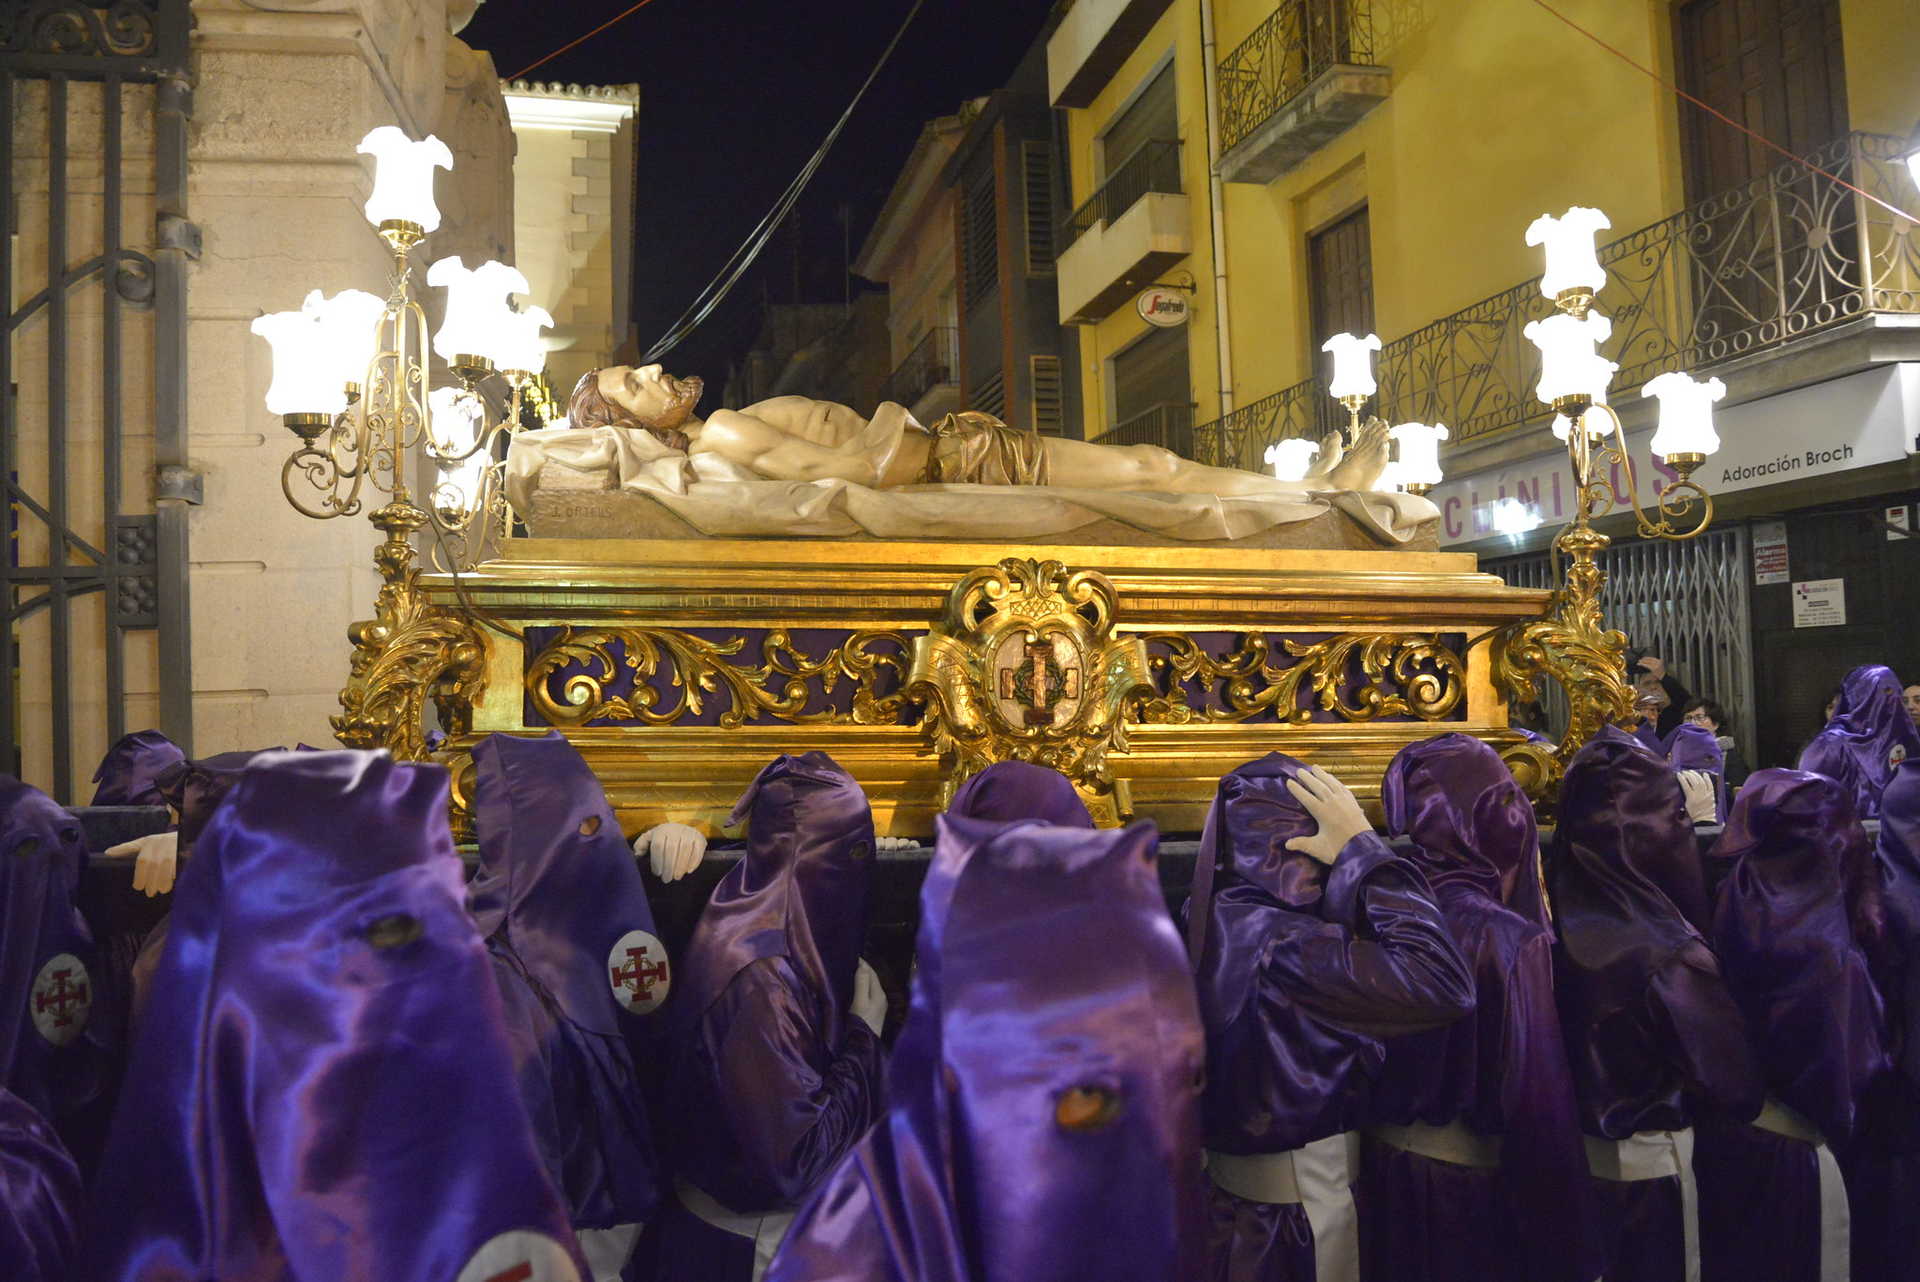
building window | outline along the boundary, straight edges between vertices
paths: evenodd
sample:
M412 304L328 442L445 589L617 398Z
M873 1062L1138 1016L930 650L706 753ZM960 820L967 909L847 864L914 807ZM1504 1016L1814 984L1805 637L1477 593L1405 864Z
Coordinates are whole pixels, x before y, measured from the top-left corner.
M1319 351L1328 338L1341 332L1365 336L1374 331L1369 222L1367 208L1363 207L1309 237L1308 254L1311 353L1317 370L1325 363Z
M1053 170L1051 150L1046 143L1023 140L1021 147L1024 194L1027 270L1030 275L1051 274L1054 270L1054 225Z
M997 217L995 180L991 169L977 176L967 187L962 211L963 279L965 307L970 310L994 294L998 279Z
M1032 410L1032 428L1043 435L1061 435L1064 430L1064 390L1061 358L1056 354L1034 354L1029 356L1029 369Z
M1187 331L1183 328L1153 329L1112 357L1109 363L1112 383L1112 425L1102 439L1111 444L1156 444L1190 456L1192 428L1192 400L1188 360Z
M1143 146L1152 141L1177 139L1179 133L1173 66L1170 61L1146 86L1127 107L1109 122L1100 137L1102 181L1109 179Z

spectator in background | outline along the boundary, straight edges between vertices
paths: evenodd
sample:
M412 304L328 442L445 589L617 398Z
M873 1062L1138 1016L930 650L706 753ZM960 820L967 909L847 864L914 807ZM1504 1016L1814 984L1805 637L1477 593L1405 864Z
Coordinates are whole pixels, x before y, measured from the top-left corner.
M1917 725L1920 725L1920 682L1906 684L1903 691L1904 704L1909 715Z
M1694 698L1686 703L1683 719L1685 723L1696 725L1708 730L1714 735L1724 757L1724 781L1729 788L1738 788L1751 772L1731 734L1731 722L1722 706L1711 698Z
M1664 741L1682 721L1684 709L1691 699L1690 693L1669 672L1663 659L1644 653L1629 667L1635 689L1635 705L1660 743L1654 746L1655 751L1664 752Z

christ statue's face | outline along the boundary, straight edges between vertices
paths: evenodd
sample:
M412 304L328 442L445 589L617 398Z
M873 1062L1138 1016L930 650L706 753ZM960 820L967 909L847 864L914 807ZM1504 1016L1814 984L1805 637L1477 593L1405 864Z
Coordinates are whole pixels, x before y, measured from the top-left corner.
M603 397L628 412L639 424L656 429L675 429L690 416L703 391L703 381L697 377L677 379L665 374L660 364L639 367L621 366L603 369L598 376L598 389Z

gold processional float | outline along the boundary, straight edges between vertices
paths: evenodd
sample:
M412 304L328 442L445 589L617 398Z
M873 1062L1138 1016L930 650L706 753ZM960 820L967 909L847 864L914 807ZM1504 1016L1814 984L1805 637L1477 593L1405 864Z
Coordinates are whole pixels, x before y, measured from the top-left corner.
M428 322L413 292L413 255L438 222L431 177L452 158L443 145L381 128L361 145L378 163L367 215L393 253L388 297L348 291L254 323L275 349L269 406L301 440L283 470L287 499L309 517L366 516L385 536L374 554L382 579L374 619L352 625L349 676L333 726L341 743L450 767L457 829L471 815L473 745L489 733L566 734L596 771L627 830L675 819L717 833L743 787L774 754L827 750L862 782L882 835L925 837L957 782L993 761L1022 758L1071 776L1104 823L1142 814L1171 831L1198 830L1220 775L1275 748L1325 766L1371 801L1390 758L1405 744L1454 729L1494 745L1537 803L1550 803L1566 760L1603 725L1631 723L1623 634L1604 625L1598 555L1610 541L1591 524L1615 502L1602 468L1632 469L1620 420L1600 400L1614 367L1596 352L1611 326L1591 305L1605 278L1593 251L1595 210L1535 222L1528 243L1545 243L1555 314L1526 328L1544 358L1539 395L1554 408L1579 490L1576 516L1554 543L1567 571L1558 591L1518 590L1479 570L1473 554L1437 552L1433 519L1402 540L1385 539L1340 503L1262 540L1155 541L1096 522L1101 538L1031 544L978 538L704 537L639 496L615 483L507 500L525 404L546 397L538 309L511 310L506 297L528 287L512 267L435 262L426 281L448 288L446 320L431 342L460 385L428 390ZM1677 474L1652 518L1634 509L1643 536L1689 539L1711 520L1711 499L1687 476L1716 445L1710 415L1720 384L1667 378L1655 450ZM1361 425L1374 339L1335 341L1335 393L1350 412L1349 444L1384 424ZM1509 727L1508 702L1536 699L1545 680L1565 689L1571 719L1559 744L1537 743ZM1397 431L1399 489L1421 496L1437 481L1438 429ZM409 455L439 475L423 506L406 484ZM445 737L427 734L429 704Z

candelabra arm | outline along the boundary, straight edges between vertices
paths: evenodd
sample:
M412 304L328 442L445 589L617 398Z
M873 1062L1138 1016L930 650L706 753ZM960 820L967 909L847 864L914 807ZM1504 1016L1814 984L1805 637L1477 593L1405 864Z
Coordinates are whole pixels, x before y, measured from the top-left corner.
M1568 442L1577 488L1577 523L1603 514L1614 506L1615 496L1610 478L1595 480L1592 474L1595 463L1618 465L1624 474L1627 500L1634 513L1637 533L1643 538L1680 542L1700 536L1711 524L1714 514L1712 495L1691 479L1691 473L1704 459L1703 455L1673 455L1665 461L1677 474L1675 479L1655 488L1655 505L1651 513L1640 503L1636 474L1621 420L1612 407L1592 402L1574 414ZM1602 412L1609 421L1609 430L1597 438L1588 436L1583 415Z

